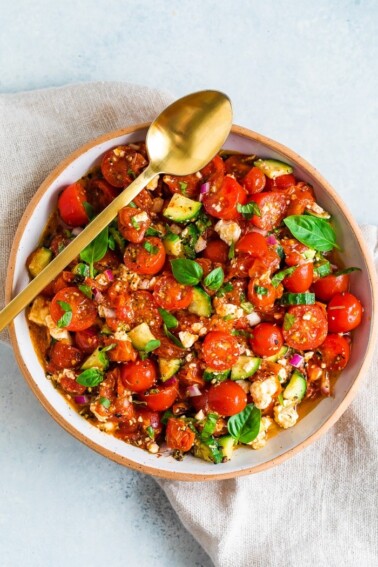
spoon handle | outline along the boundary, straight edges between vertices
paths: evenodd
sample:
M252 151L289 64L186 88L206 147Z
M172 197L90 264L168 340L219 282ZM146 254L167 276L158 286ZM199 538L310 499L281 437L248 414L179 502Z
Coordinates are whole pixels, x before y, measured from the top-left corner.
M116 216L119 210L135 198L139 193L159 172L151 164L86 227L72 242L17 295L0 313L0 331L2 331L51 281L60 274L65 267L77 257L80 253Z

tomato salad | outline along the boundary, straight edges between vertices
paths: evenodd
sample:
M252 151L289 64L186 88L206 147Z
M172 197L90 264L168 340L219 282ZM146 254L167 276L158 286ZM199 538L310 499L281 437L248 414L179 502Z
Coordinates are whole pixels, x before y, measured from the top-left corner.
M182 177L163 175L151 182L85 250L35 299L28 312L32 337L49 379L83 417L102 430L126 442L155 453L168 448L177 460L187 453L214 463L226 462L239 444L258 449L264 447L272 430L292 427L298 422L298 405L331 395L333 379L347 366L351 348L351 331L359 325L363 311L360 301L349 290L349 273L359 268L341 268L337 260L338 247L329 214L318 205L312 186L295 178L292 167L279 161L222 150L202 171ZM26 262L31 276L35 276L148 165L145 143L118 146L104 153L100 166L61 191L56 210L39 245Z

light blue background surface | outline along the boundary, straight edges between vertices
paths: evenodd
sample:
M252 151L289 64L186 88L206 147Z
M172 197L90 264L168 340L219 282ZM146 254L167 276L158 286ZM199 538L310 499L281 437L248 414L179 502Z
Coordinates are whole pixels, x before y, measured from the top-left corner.
M185 0L66 1L57 3L46 0L0 0L0 92L6 93L92 80L119 80L168 89L177 96L205 88L216 88L225 91L233 100L236 122L276 139L294 149L319 169L344 199L360 223L376 223L378 204L376 173L378 118L378 44L376 37L378 22L378 3L374 0L314 1L308 0L265 1ZM122 566L211 566L210 560L186 532L153 480L125 469L100 457L65 433L42 409L22 379L7 348L0 347L2 373L0 400L0 564L5 567L75 567L84 564ZM200 487L193 498L200 497Z

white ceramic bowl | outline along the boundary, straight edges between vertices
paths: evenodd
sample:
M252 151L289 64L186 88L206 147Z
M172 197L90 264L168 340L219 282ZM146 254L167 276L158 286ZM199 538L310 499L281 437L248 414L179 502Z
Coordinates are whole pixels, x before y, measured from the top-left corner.
M353 398L360 380L370 361L376 327L373 315L376 311L377 299L375 295L374 269L357 226L347 209L335 192L316 170L295 153L283 146L249 130L234 126L224 148L266 157L279 159L292 165L297 178L310 183L314 188L319 203L332 214L339 244L343 247L342 258L346 266L359 266L363 271L352 274L352 286L365 308L363 322L354 334L351 360L336 384L333 397L323 400L292 429L284 430L270 440L263 449L256 451L243 447L236 451L231 461L217 466L188 455L181 463L167 455L159 458L99 430L77 414L46 378L33 347L24 313L18 316L11 327L11 338L18 362L27 381L39 400L56 421L77 438L100 453L124 465L158 476L183 480L206 480L221 479L257 472L279 463L308 445L328 429L343 413ZM26 210L16 235L9 264L6 290L7 302L28 284L28 276L25 266L27 257L37 246L42 230L56 204L58 195L62 188L80 178L96 163L105 151L117 145L144 140L148 125L142 124L128 129L107 134L76 151L57 167L41 186Z

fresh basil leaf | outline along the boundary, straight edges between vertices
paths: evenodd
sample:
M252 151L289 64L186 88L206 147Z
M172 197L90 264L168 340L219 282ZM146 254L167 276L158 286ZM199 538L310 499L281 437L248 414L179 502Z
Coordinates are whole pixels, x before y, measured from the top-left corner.
M92 299L93 295L93 293L91 287L87 285L80 285L82 284L78 285L78 289L87 297L91 299Z
M334 231L330 224L326 220L315 217L303 215L292 215L284 219L284 222L289 229L292 235L300 242L310 248L323 252L329 251L335 248L339 248L336 242L336 236Z
M256 203L252 201L244 205L238 204L237 205L237 211L241 213L243 217L249 220L250 219L255 215L259 217L261 217L261 212L259 207Z
M91 220L93 219L95 215L93 206L88 202L84 201L83 204L85 211L89 220Z
M148 426L146 429L146 431L148 435L150 438L150 439L154 440L155 436L155 431L152 426Z
M122 254L124 253L125 247L126 245L125 240L119 231L116 227L110 227L109 230L110 235L109 236L109 248L114 249L116 249L111 247L111 243L115 242L114 243L119 249Z
M222 267L217 267L208 274L204 280L204 285L209 289L217 291L222 285L224 280L224 273Z
M150 352L160 347L161 343L161 341L157 339L153 339L153 340L148 341L143 350L146 353Z
M216 426L218 419L218 415L213 413L209 413L206 418L203 428L200 435L202 441L203 440L210 438L213 434L216 428Z
M198 284L201 279L203 275L203 270L201 266L196 262L192 260L179 258L177 259L171 260L171 263L173 275L178 282L187 285L194 285Z
M222 297L227 293L233 290L233 287L231 283L229 282L228 282L222 286L218 291L216 295L218 297Z
M357 271L361 271L361 268L355 267L352 267L348 268L342 269L334 273L333 275L338 276L351 273Z
M100 369L96 368L90 368L77 375L76 382L84 386L89 387L95 387L99 385L103 381L104 377L104 373Z
M147 252L148 252L153 255L157 254L159 250L160 249L149 242L147 241L145 242L144 242L143 246Z
M165 324L163 326L165 334L166 334L167 338L168 338L178 347L182 349L186 349L185 348L182 343L174 334L170 332Z
M84 250L80 253L80 258L90 266L90 274L92 278L93 276L94 270L92 265L96 262L101 260L105 255L108 249L108 236L109 232L107 226Z
M108 410L111 404L110 400L108 398L104 397L101 396L99 399L99 403L104 407Z
M237 442L244 443L249 443L256 438L260 430L261 414L261 410L257 408L254 404L248 404L245 409L237 414L230 417L227 426L230 434Z
M64 312L72 312L72 310L71 305L64 301L57 301L58 304Z
M204 209L201 209L198 214L194 223L200 234L203 234L207 229L208 228L212 226L212 223L210 219L203 210Z
M293 266L288 268L287 268L278 272L272 277L271 282L274 287L277 287L286 277L290 275L296 270L297 266Z
M235 255L235 243L233 240L232 242L229 249L228 254L228 259L233 259Z
M296 320L296 316L292 314L288 313L286 313L284 317L283 325L283 329L285 330L289 330L294 324Z
M168 329L177 327L178 325L178 320L168 311L162 308L158 308L159 311L165 324Z
M62 328L67 327L70 323L72 319L72 309L70 305L66 302L62 301L57 301L58 304L64 312L64 313L57 322L57 327Z
M255 293L258 295L264 296L268 294L268 289L265 287L257 285L255 285L254 288Z
M172 411L168 410L166 410L161 418L161 423L164 425L166 425L168 421L171 417L174 417Z
M73 272L74 274L86 278L84 277L89 277L89 273L90 274L88 265L87 265L83 263L79 263L74 267Z

